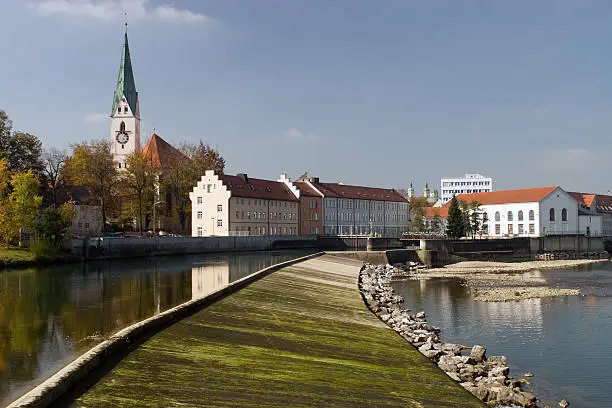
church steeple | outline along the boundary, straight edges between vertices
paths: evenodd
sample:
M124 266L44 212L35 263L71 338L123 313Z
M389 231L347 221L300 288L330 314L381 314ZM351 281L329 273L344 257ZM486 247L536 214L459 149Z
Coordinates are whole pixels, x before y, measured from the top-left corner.
M112 113L116 112L116 109L124 96L131 111L134 113L138 113L138 94L136 90L130 54L127 30L127 22L124 37L124 43L122 53L120 68L117 81L117 86L114 95Z
M111 144L111 150L117 163L119 169L125 169L125 161L128 155L135 151L140 151L140 116L138 95L135 84L129 47L126 23L120 68L117 81L117 85L114 92L110 134Z

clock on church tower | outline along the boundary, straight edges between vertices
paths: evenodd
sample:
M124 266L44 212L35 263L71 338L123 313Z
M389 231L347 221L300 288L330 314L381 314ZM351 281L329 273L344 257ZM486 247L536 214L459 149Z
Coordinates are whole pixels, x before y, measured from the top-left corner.
M126 27L120 67L117 81L117 85L114 93L111 117L111 150L119 168L125 168L124 162L128 155L140 149L140 123L139 102L138 93L136 89L132 67Z

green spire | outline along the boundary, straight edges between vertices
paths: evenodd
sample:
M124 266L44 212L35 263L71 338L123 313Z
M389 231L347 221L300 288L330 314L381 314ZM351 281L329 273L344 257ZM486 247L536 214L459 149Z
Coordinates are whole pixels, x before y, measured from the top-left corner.
M125 36L120 68L118 76L117 85L114 95L113 102L112 114L116 113L117 106L124 95L132 114L137 114L137 109L138 95L135 84L130 55L127 31L127 22L126 27Z

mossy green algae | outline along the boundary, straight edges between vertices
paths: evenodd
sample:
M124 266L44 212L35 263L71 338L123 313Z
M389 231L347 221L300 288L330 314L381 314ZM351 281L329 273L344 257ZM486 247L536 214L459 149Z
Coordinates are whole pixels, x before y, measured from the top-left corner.
M254 407L483 407L482 403L451 380L432 363L367 310L357 290L357 277L360 263L324 256L278 271L155 335L126 357L100 381L73 404L78 407L127 406L154 407L169 406Z

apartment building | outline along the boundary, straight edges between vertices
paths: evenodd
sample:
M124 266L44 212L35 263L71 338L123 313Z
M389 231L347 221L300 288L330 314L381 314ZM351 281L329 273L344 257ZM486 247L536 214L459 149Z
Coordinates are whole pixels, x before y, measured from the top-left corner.
M190 198L192 206L192 236L198 237L207 236L288 235L297 235L299 231L299 191L295 186L279 181L249 178L247 174L229 175L218 175L212 170L207 170L190 194Z
M468 173L461 177L449 177L441 179L441 200L445 203L451 200L453 195L465 194L469 194L493 191L493 179L476 173Z

